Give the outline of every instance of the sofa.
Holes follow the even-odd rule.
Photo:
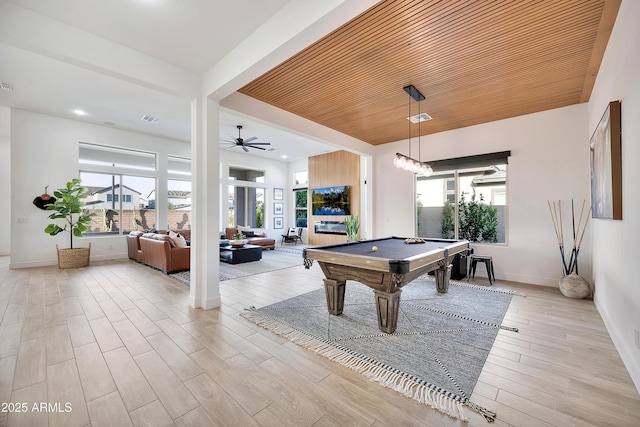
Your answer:
[[[173,239],[168,235],[166,230],[160,230],[155,232],[132,231],[126,236],[129,258],[160,270],[167,274],[190,269],[190,247],[178,247]],[[190,241],[190,230],[172,230],[181,235],[188,241]]]
[[[275,239],[269,238],[263,233],[257,233],[242,229],[241,231],[245,237],[247,244],[261,246],[263,250],[270,249],[272,250],[275,249]],[[227,227],[225,229],[224,238],[232,241],[234,234],[238,233],[239,229],[238,227]]]

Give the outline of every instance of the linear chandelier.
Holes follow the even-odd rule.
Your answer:
[[[420,102],[426,98],[412,85],[410,85],[403,88],[409,96],[409,117],[408,136],[409,150],[407,156],[397,152],[393,162],[394,166],[412,173],[426,176],[430,176],[433,172],[432,168],[426,163],[420,160],[421,143],[420,138]],[[418,117],[418,160],[412,158],[411,155],[411,98],[418,102],[418,108],[419,112]]]

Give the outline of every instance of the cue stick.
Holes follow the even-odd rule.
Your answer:
[[[579,244],[578,246],[576,245],[577,241],[577,237],[575,233],[575,227],[574,229],[574,241],[573,245],[574,249],[573,250],[575,253],[575,257],[574,257],[572,253],[572,258],[576,258],[575,259],[574,264],[575,262],[576,275],[577,273],[577,255],[579,251]],[[585,200],[583,200],[583,204],[582,204],[580,216],[577,229],[578,230],[578,234],[580,234],[581,227],[583,226],[582,221],[583,214],[584,212]],[[569,270],[572,271],[574,266],[571,261],[569,265]],[[586,222],[584,225],[585,229],[586,227]]]
[[[575,266],[576,274],[578,274],[578,271],[577,258],[580,248],[584,235],[588,221],[588,219],[591,213],[592,207],[590,207],[587,216],[585,220],[584,228],[582,230],[581,236],[577,247],[575,259]]]
[[[558,229],[556,219],[554,216],[554,214],[551,207],[551,201],[548,200],[548,205],[553,224],[556,237],[558,244],[560,244],[560,238],[558,233]]]
[[[576,250],[576,231],[575,220],[574,201],[575,200],[571,199],[571,206],[572,222],[573,242],[573,246],[569,262],[569,266],[568,273],[569,273],[573,270],[573,266],[572,266]]]
[[[563,265],[565,274],[568,274],[567,266],[564,251],[563,233],[562,216],[561,202],[562,201],[558,200],[557,210],[555,202],[553,200],[554,210],[556,214],[556,218],[559,223],[558,229],[559,229],[558,237],[559,249],[561,254],[561,258]]]
[[[566,263],[564,250],[563,227],[562,215],[561,200],[558,200],[559,225],[561,242],[560,247],[561,254],[564,270],[565,268],[565,275],[569,273],[568,272]]]

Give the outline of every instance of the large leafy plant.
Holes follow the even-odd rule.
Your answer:
[[[86,197],[87,188],[80,186],[80,178],[75,178],[68,182],[65,187],[54,191],[54,195],[56,199],[54,203],[47,206],[47,210],[55,211],[49,215],[49,219],[56,220],[61,219],[65,220],[63,226],[53,223],[49,224],[44,231],[53,236],[65,231],[70,232],[70,248],[73,248],[73,237],[82,237],[83,233],[86,232],[91,224],[93,213],[87,214],[83,213],[82,207],[85,205],[82,199]]]
[[[465,199],[468,193],[463,192],[458,203],[458,229],[459,238],[468,240],[472,242],[480,242],[493,243],[497,242],[497,229],[498,225],[497,212],[497,208],[491,204],[485,204],[482,194],[476,201],[476,193],[472,194],[469,200]],[[454,230],[455,226],[454,219],[454,205],[451,201],[446,201],[443,207],[443,216],[441,224],[442,238],[454,238]]]
[[[356,241],[359,229],[359,221],[357,216],[349,216],[344,219],[344,223],[346,228],[347,236],[348,241]]]
[[[486,204],[481,194],[478,202],[474,191],[469,201],[465,200],[466,193],[464,191],[458,204],[459,216],[459,237],[473,242],[486,242],[493,243],[497,242],[497,208],[491,204]]]

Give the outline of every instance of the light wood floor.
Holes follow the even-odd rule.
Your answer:
[[[187,304],[188,289],[161,273],[130,261],[97,262],[85,269],[60,270],[56,267],[8,270],[8,257],[0,257],[0,403],[26,404],[26,412],[0,412],[0,426],[144,426],[449,426],[466,425],[369,381],[355,373],[280,338],[244,320],[237,314],[249,305],[262,306],[320,287],[322,275],[317,265],[307,271],[302,266],[221,283],[222,308],[208,311],[190,309]],[[514,297],[504,322],[521,328],[519,333],[500,331],[471,399],[497,412],[496,426],[637,426],[640,419],[640,398],[611,341],[592,301],[567,300],[558,290],[525,285],[497,283],[527,294],[527,298]],[[469,410],[470,426],[489,426],[481,417]],[[42,403],[49,404],[49,411],[36,411]]]

